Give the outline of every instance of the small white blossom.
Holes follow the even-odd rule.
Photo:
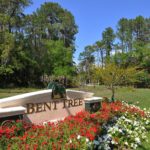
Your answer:
[[[114,144],[115,144],[115,141],[112,140],[111,143]]]
[[[69,143],[72,143],[72,140],[70,138]]]
[[[136,143],[139,144],[141,143],[140,138],[136,137],[135,140]]]
[[[86,138],[86,142],[89,142],[89,140],[90,139]]]
[[[81,137],[79,134],[77,137],[78,141]]]

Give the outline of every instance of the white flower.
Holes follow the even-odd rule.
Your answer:
[[[138,146],[136,143],[134,146],[135,150]]]
[[[119,129],[119,132],[122,133],[122,131],[123,130]]]
[[[142,139],[145,139],[147,137],[144,135],[142,135]]]
[[[127,133],[132,134],[132,131],[130,130],[127,131],[129,132]]]
[[[131,143],[131,147],[133,148],[134,144],[135,143]]]
[[[107,134],[109,139],[110,138],[113,136],[111,134]]]
[[[147,126],[149,123],[148,119],[145,123]]]
[[[141,143],[140,138],[136,137],[138,138],[135,138],[135,142],[138,144],[140,144]]]
[[[115,144],[115,141],[112,140],[111,143],[114,144]]]
[[[90,139],[86,138],[86,142],[89,142],[89,140]]]
[[[70,138],[69,143],[72,143],[72,140]]]
[[[122,119],[126,119],[123,115],[121,118]]]
[[[137,126],[138,124],[137,120],[136,122],[135,120],[133,123],[134,126]]]
[[[123,143],[128,146],[128,142]]]
[[[79,134],[77,137],[78,141],[81,137]]]

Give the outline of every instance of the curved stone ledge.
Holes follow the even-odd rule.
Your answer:
[[[50,120],[58,120],[58,118],[63,118],[72,115],[74,115],[79,112],[85,110],[85,100],[89,99],[92,100],[93,93],[81,91],[71,90],[66,90],[66,93],[67,99],[53,99],[51,98],[52,92],[51,88],[47,90],[44,90],[28,93],[23,94],[6,98],[0,99],[0,118],[4,118],[5,117],[18,115],[23,114],[23,119],[26,121],[37,124],[42,124],[40,123],[46,122]]]
[[[81,98],[79,99],[89,98],[93,96],[94,94],[95,93],[81,91],[73,90],[66,90],[67,95],[67,99],[77,99]]]
[[[0,108],[0,117],[5,117],[18,115],[23,114],[25,114],[26,108],[21,106],[17,106],[19,107],[14,107],[4,108]]]
[[[51,97],[52,90],[50,89],[46,90],[44,90],[33,92],[23,94],[15,96],[5,98],[1,99],[0,100],[0,108],[7,107],[23,106],[24,104],[32,102],[36,103],[43,102],[48,102],[52,100]],[[68,99],[82,99],[90,97],[94,96],[93,95],[93,93],[86,92],[80,91],[70,90],[66,90],[67,98]]]

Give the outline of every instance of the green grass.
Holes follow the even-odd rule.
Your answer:
[[[116,99],[119,100],[127,101],[128,102],[136,105],[141,107],[142,108],[150,108],[150,89],[140,89],[129,87],[124,87],[120,88],[117,88],[115,96]],[[86,87],[88,86],[80,88],[77,90],[89,91],[95,93],[95,96],[106,97],[110,98],[111,96],[111,92],[107,87],[103,86],[98,86],[94,88],[95,87]],[[138,102],[140,103],[137,103]]]
[[[150,108],[150,89],[139,89],[128,87],[124,87],[122,88],[118,88],[116,91],[116,96],[115,94],[116,99],[126,101],[130,103],[136,104],[142,108]],[[2,98],[16,95],[24,93],[32,92],[35,91],[40,90],[42,89],[30,88],[16,88],[14,89],[0,89],[0,98]],[[90,87],[84,86],[86,87],[78,88],[78,90],[89,91],[95,93],[95,96],[107,97],[110,98],[111,96],[111,91],[107,88],[104,86],[98,86],[94,88],[95,87]],[[138,104],[136,103],[139,102]]]
[[[138,148],[136,149],[139,150],[150,150],[150,131],[147,135],[148,141],[147,143],[146,141],[142,143],[142,145]]]
[[[9,89],[0,89],[0,98],[3,98],[12,96],[25,93],[36,91],[40,90],[41,89],[31,88],[16,88],[12,89],[13,88]]]

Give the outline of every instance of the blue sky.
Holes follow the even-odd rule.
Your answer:
[[[32,0],[33,4],[27,8],[26,8],[25,12],[27,13],[31,13],[37,9],[42,3],[47,2],[55,2],[59,3],[62,7],[68,10],[74,15],[75,19],[75,21],[78,26],[79,33],[76,35],[76,39],[75,43],[76,47],[76,51],[74,55],[74,61],[78,63],[78,59],[79,53],[83,51],[85,46],[92,44],[94,44],[97,40],[101,39],[101,34],[105,29],[105,28],[111,26],[114,30],[116,26],[119,19],[123,17],[130,18],[134,18],[139,15],[141,15],[145,17],[150,17],[150,0]]]

